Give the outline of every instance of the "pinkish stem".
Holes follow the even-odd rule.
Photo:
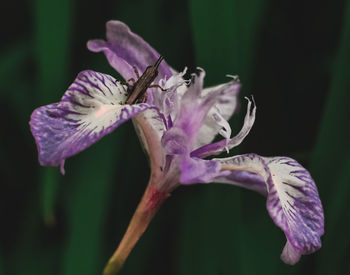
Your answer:
[[[156,189],[149,184],[131,220],[126,232],[123,237],[118,247],[108,262],[103,272],[103,275],[113,275],[118,274],[131,251],[135,245],[147,228],[152,219],[166,198],[171,195],[168,193],[164,193]]]

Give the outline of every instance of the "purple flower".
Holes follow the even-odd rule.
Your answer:
[[[205,73],[203,69],[198,69],[198,74],[193,74],[191,80],[184,80],[185,71],[178,73],[163,61],[158,68],[159,73],[153,84],[158,85],[164,89],[153,86],[147,90],[147,101],[133,104],[125,104],[128,97],[128,86],[108,75],[89,70],[80,72],[75,80],[65,93],[60,102],[38,108],[32,114],[30,125],[38,147],[40,164],[47,166],[61,166],[62,174],[65,160],[90,146],[125,121],[132,118],[141,142],[149,156],[151,165],[151,173],[145,209],[157,209],[170,192],[182,184],[206,183],[215,182],[232,184],[256,191],[267,197],[267,209],[275,224],[283,230],[287,239],[281,258],[285,263],[294,264],[299,260],[301,255],[312,253],[321,247],[320,237],[324,234],[324,220],[322,207],[315,184],[308,171],[297,162],[287,157],[264,157],[254,154],[248,154],[224,158],[207,158],[230,150],[241,143],[254,124],[256,107],[253,99],[248,99],[247,111],[242,129],[236,136],[231,137],[231,129],[228,120],[236,110],[238,93],[240,85],[234,76],[228,82],[211,88],[203,88]],[[130,31],[126,25],[118,21],[109,21],[107,25],[107,40],[93,40],[88,42],[88,48],[95,52],[104,52],[111,66],[121,74],[126,81],[137,78],[136,70],[142,74],[149,65],[153,65],[160,55],[140,37]],[[213,142],[214,137],[219,134],[223,137],[220,141]]]

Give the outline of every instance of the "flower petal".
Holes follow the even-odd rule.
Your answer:
[[[207,115],[204,123],[201,128],[194,148],[198,148],[204,145],[211,143],[215,136],[219,133],[226,139],[229,139],[231,134],[231,130],[230,126],[227,121],[232,115],[236,109],[237,105],[237,98],[240,87],[240,84],[234,80],[230,81],[230,82],[209,88],[203,89],[201,96],[203,97],[220,94],[220,96],[215,104],[209,111]]]
[[[111,66],[116,70],[127,80],[131,78],[135,78],[136,76],[133,69],[133,65],[138,69],[140,74],[142,74],[148,66],[153,65],[161,55],[156,51],[146,42],[140,37],[131,31],[127,25],[119,21],[108,21],[106,24],[106,31],[107,41],[99,40],[90,40],[87,44],[88,49],[94,52],[98,52],[103,51],[105,54]],[[157,83],[164,77],[171,78],[172,72],[164,60],[160,65],[158,70],[159,72],[158,76],[155,81]]]
[[[321,242],[320,238],[324,232],[324,222],[323,209],[321,204],[316,186],[308,171],[304,168],[296,161],[290,158],[284,157],[272,157],[274,158],[261,157],[255,154],[248,154],[222,159],[215,159],[222,164],[222,170],[227,171],[247,171],[261,176],[257,183],[263,186],[260,188],[265,188],[267,195],[267,208],[270,215],[274,221],[284,232],[287,238],[287,243],[281,255],[281,259],[288,264],[295,264],[303,254],[313,253],[321,247]],[[212,180],[216,182],[228,182],[233,184],[237,184],[237,176],[231,183],[228,176],[220,176]],[[253,189],[251,183],[247,182],[243,179],[245,181],[238,181],[238,185]]]
[[[122,123],[135,115],[152,107],[148,104],[128,105],[123,105],[127,97],[127,87],[118,82],[111,76],[92,71],[84,71],[79,73],[76,79],[63,96],[60,102],[40,107],[33,112],[30,123],[31,130],[36,140],[39,153],[39,161],[41,165],[50,166],[56,166],[61,165],[62,170],[65,159],[81,151],[97,141],[103,136],[109,133]]]
[[[189,154],[194,145],[200,129],[207,113],[213,105],[214,101],[208,102],[200,97],[200,95],[203,85],[203,80],[205,75],[204,71],[201,71],[198,77],[194,77],[190,87],[188,87],[187,91],[182,97],[180,104],[180,109],[175,119],[173,127],[168,130],[163,137],[162,140],[163,145],[168,154]]]
[[[224,139],[214,143],[205,145],[191,152],[191,156],[194,157],[204,158],[213,155],[217,155],[221,153],[226,150],[229,150],[239,145],[249,133],[255,121],[256,107],[254,100],[251,101],[249,98],[245,98],[248,100],[247,112],[244,120],[244,124],[242,128],[238,134],[234,137],[228,140]],[[252,102],[254,103],[252,106]]]
[[[296,264],[300,259],[301,255],[298,250],[294,248],[288,240],[287,241],[285,246],[283,249],[281,256],[281,260],[286,263],[292,265]]]
[[[158,112],[154,107],[153,109],[149,109],[137,116],[132,119],[134,126],[139,138],[142,145],[149,157],[152,174],[152,181],[159,182],[159,178],[162,176],[165,163],[165,157],[164,150],[161,143],[161,139],[166,130],[166,124],[164,116]]]
[[[212,181],[231,184],[238,186],[243,187],[247,189],[255,191],[263,195],[263,196],[267,196],[267,191],[266,184],[263,178],[259,175],[255,173],[249,171],[239,170],[233,170],[227,174],[223,176],[218,176],[213,180]]]
[[[212,181],[213,176],[218,175],[218,174],[223,175],[227,173],[223,172],[220,172],[221,165],[217,161],[209,160],[204,160],[197,158],[183,157],[181,159],[180,166],[181,176],[180,180],[182,184],[203,183],[208,183]]]
[[[202,91],[205,72],[200,69],[199,76],[193,75],[191,84],[180,100],[180,109],[176,116],[174,123],[174,127],[169,130],[167,134],[175,134],[175,132],[182,132],[187,136],[185,146],[190,154],[195,146],[198,146],[198,142],[203,143],[209,138],[210,140],[219,132],[220,132],[227,137],[230,133],[231,130],[229,125],[220,113],[220,108],[225,109],[224,104],[230,104],[238,91],[238,87],[236,82],[232,82],[218,86],[212,89],[208,90],[203,94]],[[182,130],[180,131],[173,129],[178,128]]]
[[[183,95],[187,89],[186,85],[189,81],[184,80],[183,77],[188,69],[186,67],[182,72],[173,74],[166,82],[164,79],[159,83],[165,90],[157,89],[150,89],[148,93],[149,103],[154,105],[164,114],[167,119],[168,117],[168,124],[170,128],[173,121],[179,112],[180,110],[180,100]],[[149,100],[151,96],[152,100]]]

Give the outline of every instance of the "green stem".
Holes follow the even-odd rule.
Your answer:
[[[147,228],[152,219],[166,198],[171,195],[168,193],[164,193],[156,189],[149,184],[131,220],[126,232],[123,237],[119,245],[114,253],[108,262],[103,272],[103,275],[114,275],[119,273],[123,266],[127,258],[135,245]]]

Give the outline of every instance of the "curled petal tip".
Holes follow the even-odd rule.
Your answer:
[[[237,75],[226,74],[225,76],[229,78],[231,78],[236,82],[240,82],[239,76]]]
[[[294,265],[299,261],[301,257],[301,253],[297,250],[287,241],[287,242],[281,254],[280,259],[285,263],[290,265]]]

